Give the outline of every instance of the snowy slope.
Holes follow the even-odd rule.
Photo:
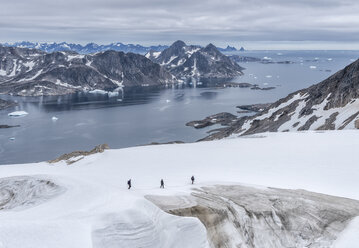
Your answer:
[[[115,150],[108,150],[103,153],[89,156],[69,166],[62,162],[52,165],[45,163],[0,166],[0,247],[38,247],[118,247],[118,243],[123,247],[208,247],[204,226],[197,219],[172,216],[167,214],[145,199],[145,195],[188,195],[191,191],[190,176],[195,174],[197,187],[219,184],[246,184],[295,189],[299,188],[322,193],[346,197],[359,200],[359,175],[354,150],[359,144],[359,132],[352,130],[347,131],[308,132],[298,133],[271,133],[240,138],[190,144],[149,146]],[[346,242],[354,236],[350,234],[341,236],[341,243]],[[132,177],[133,188],[127,191],[126,182]],[[162,177],[165,181],[166,189],[159,189],[159,182]],[[30,194],[19,195],[12,193],[24,191]]]
[[[359,59],[319,83],[290,94],[286,97],[266,106],[254,115],[246,116],[239,118],[233,122],[226,128],[221,129],[205,138],[206,140],[220,139],[232,135],[245,135],[266,132],[282,132],[293,131],[316,130],[332,130],[355,129],[359,129]]]

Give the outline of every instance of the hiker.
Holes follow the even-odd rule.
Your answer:
[[[162,178],[161,180],[160,184],[161,182],[160,188],[164,188],[164,182]]]
[[[132,188],[131,187],[131,179],[129,179],[127,183],[128,185],[128,189]]]
[[[194,184],[194,180],[195,180],[194,176],[191,177],[192,184]]]

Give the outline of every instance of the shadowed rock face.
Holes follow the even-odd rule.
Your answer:
[[[145,86],[160,86],[168,84],[172,84],[174,80],[172,75],[159,65],[142,56],[137,54],[112,51],[101,52],[93,55],[81,55],[71,51],[47,53],[33,49],[6,47],[0,46],[0,93],[27,96],[54,95],[62,95],[84,90],[88,91],[95,90],[114,91],[122,89],[122,87]]]
[[[280,100],[267,106],[255,115],[243,117],[232,123],[229,127],[207,137],[204,140],[220,139],[233,134],[244,135],[266,132],[289,131],[316,130],[353,129],[359,127],[354,123],[358,123],[359,115],[359,59],[320,83],[299,91],[295,92]]]
[[[212,247],[261,247],[329,247],[352,218],[359,215],[359,202],[349,199],[331,196],[300,190],[290,190],[271,188],[256,188],[240,186],[216,186],[212,187],[206,187],[196,190],[189,196],[147,196],[148,199],[167,212],[181,216],[190,216],[199,218],[206,227]]]

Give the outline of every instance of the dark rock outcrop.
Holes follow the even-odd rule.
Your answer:
[[[259,104],[245,105],[241,105],[236,107],[243,110],[245,110],[253,112],[258,112],[262,111],[268,107],[269,105],[270,107],[270,103],[266,103],[268,104]]]
[[[72,164],[84,158],[84,156],[88,156],[93,154],[100,153],[104,152],[106,149],[109,149],[109,147],[107,144],[103,144],[97,146],[93,149],[90,151],[76,151],[66,154],[62,155],[56,159],[48,161],[50,163],[56,163],[61,161],[65,161],[68,165]]]
[[[11,128],[16,127],[20,127],[20,125],[0,125],[0,129]]]
[[[217,124],[224,125],[222,126],[227,126],[237,119],[238,118],[234,115],[226,112],[222,112],[224,113],[221,113],[209,116],[202,120],[194,121],[193,121],[186,123],[186,126],[190,126],[195,128],[198,129],[210,126]]]

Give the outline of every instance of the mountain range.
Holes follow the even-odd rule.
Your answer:
[[[72,51],[58,51],[49,53],[38,49],[0,46],[0,94],[7,94],[25,96],[60,95],[70,94],[80,91],[90,91],[99,90],[107,92],[116,93],[124,87],[144,86],[163,86],[185,81],[192,77],[204,79],[227,79],[242,75],[243,68],[221,53],[214,45],[210,44],[203,48],[199,46],[188,46],[182,41],[177,41],[161,52],[150,51],[145,56],[138,54],[111,50],[89,54],[82,54]]]
[[[7,43],[2,44],[3,46],[10,47],[28,48],[37,49],[50,53],[58,51],[74,51],[81,54],[87,54],[106,51],[108,50],[121,51],[126,53],[131,52],[133,53],[144,54],[150,51],[156,51],[154,52],[162,51],[170,46],[164,45],[148,46],[144,46],[137,44],[124,44],[120,42],[113,43],[104,45],[93,43],[89,43],[85,45],[64,42],[58,43],[54,42],[48,43],[33,42],[25,41],[21,41],[23,42]],[[227,48],[217,48],[222,52],[230,52],[237,51],[236,47],[230,46],[225,47]],[[244,47],[241,47],[240,51],[244,51]]]
[[[232,78],[243,74],[242,72],[243,68],[226,56],[224,55],[212,44],[207,45],[206,47],[202,47],[193,45],[187,45],[181,40],[175,42],[168,48],[160,52],[151,51],[144,56],[163,66],[174,75],[179,78],[185,78],[194,77],[210,79],[217,78]]]
[[[115,92],[120,90],[124,87],[139,86],[159,86],[174,83],[174,77],[161,66],[138,54],[113,51],[107,51],[89,55],[83,55],[71,51],[47,53],[36,49],[9,47],[0,46],[0,94],[7,94],[25,96],[58,95],[70,94],[79,91],[89,91],[98,90]]]

